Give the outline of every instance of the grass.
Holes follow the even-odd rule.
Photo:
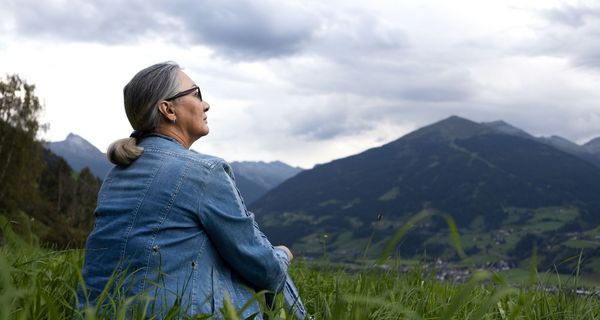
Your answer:
[[[583,248],[594,249],[600,247],[600,243],[596,241],[584,240],[577,240],[571,239],[566,241],[563,245],[564,245],[571,248],[579,249]]]
[[[598,319],[600,312],[600,300],[592,293],[577,295],[572,292],[578,287],[577,276],[567,279],[559,277],[557,284],[549,285],[535,272],[529,274],[529,282],[521,286],[513,286],[498,274],[477,271],[466,284],[435,281],[434,272],[417,266],[406,275],[397,271],[400,267],[395,259],[386,259],[383,265],[371,265],[349,272],[337,265],[325,263],[319,264],[300,260],[294,264],[291,273],[297,284],[309,312],[317,319]],[[4,232],[5,246],[0,249],[0,319],[153,319],[157,317],[143,304],[131,309],[133,301],[130,297],[111,297],[108,309],[90,308],[85,316],[73,307],[75,289],[80,282],[80,273],[83,256],[82,250],[56,251],[41,249],[34,243],[23,241]],[[226,303],[220,315],[226,319],[239,319],[238,312],[231,303]],[[273,312],[266,310],[270,315],[269,319],[290,319],[279,303]],[[177,307],[164,317],[174,319],[179,318]],[[204,319],[209,316],[197,315],[195,319]]]
[[[335,266],[325,265],[318,268],[300,264],[293,271],[293,275],[301,289],[301,293],[310,312],[318,319],[521,319],[596,319],[600,313],[600,301],[592,294],[581,296],[574,295],[572,289],[577,288],[576,277],[564,279],[557,285],[549,286],[543,281],[544,277],[533,273],[535,281],[531,281],[527,286],[513,287],[497,274],[486,272],[475,273],[468,282],[460,284],[435,281],[433,272],[429,273],[418,267],[408,274],[401,274],[395,271],[394,260],[389,260],[386,268],[372,266],[351,274]]]

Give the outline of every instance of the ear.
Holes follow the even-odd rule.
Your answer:
[[[166,101],[162,100],[164,101],[161,101],[158,107],[159,111],[167,121],[171,122],[175,120],[176,120],[175,108],[171,102]]]

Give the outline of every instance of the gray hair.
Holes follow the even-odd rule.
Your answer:
[[[128,165],[143,153],[143,148],[136,145],[145,134],[153,132],[162,119],[158,106],[161,101],[175,94],[179,85],[177,77],[180,66],[173,62],[165,62],[153,65],[138,72],[123,89],[124,99],[124,104],[127,117],[133,129],[135,130],[131,137],[117,140],[110,145],[107,151],[107,156],[110,161],[115,164],[124,166]]]

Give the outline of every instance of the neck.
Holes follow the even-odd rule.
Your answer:
[[[193,142],[190,138],[185,135],[176,127],[172,125],[160,125],[156,127],[155,132],[156,132],[163,135],[168,136],[173,138],[183,145],[186,149],[190,148]]]

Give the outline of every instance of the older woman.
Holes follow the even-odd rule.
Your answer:
[[[256,291],[285,292],[285,300],[292,307],[297,318],[305,318],[305,312],[296,290],[286,273],[293,256],[286,246],[273,247],[257,227],[253,214],[247,211],[236,185],[231,167],[222,159],[198,153],[188,149],[195,141],[209,133],[206,114],[210,107],[202,98],[200,88],[175,63],[160,63],[142,70],[124,87],[124,101],[127,117],[134,130],[130,138],[118,140],[109,147],[108,158],[116,165],[107,175],[99,192],[95,227],[87,240],[83,277],[86,285],[79,291],[79,303],[103,303],[97,300],[104,287],[114,294],[152,296],[155,313],[163,315],[174,306],[181,306],[179,315],[214,314],[217,318],[225,300],[229,299],[239,311],[249,301],[251,305],[242,311],[244,318],[257,314],[255,319],[261,319],[259,304],[252,298]],[[119,274],[128,274],[119,285],[109,283]]]

